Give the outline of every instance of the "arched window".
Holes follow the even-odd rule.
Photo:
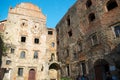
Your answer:
[[[92,1],[91,0],[87,0],[86,5],[87,9],[88,8],[92,5]]]
[[[25,58],[25,51],[22,51],[20,55],[20,58]]]
[[[95,14],[94,13],[90,13],[88,17],[88,18],[90,22],[95,20]]]
[[[34,59],[37,59],[38,57],[38,52],[36,50],[34,53]]]
[[[109,0],[106,5],[108,11],[109,11],[117,7],[118,7],[118,5],[116,1],[117,0]]]

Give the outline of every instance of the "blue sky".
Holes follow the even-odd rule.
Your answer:
[[[46,23],[47,27],[52,27],[53,29],[56,25],[64,15],[67,11],[77,0],[2,0],[0,3],[0,21],[3,20],[7,19],[8,11],[9,7],[15,7],[16,5],[21,3],[22,2],[28,2],[33,3],[33,4],[38,6],[42,10],[43,14],[47,16],[47,25]]]

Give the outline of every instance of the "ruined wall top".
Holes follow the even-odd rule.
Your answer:
[[[16,6],[16,7],[28,9],[38,11],[42,12],[40,11],[42,10],[38,9],[40,8],[30,3],[22,3]]]
[[[37,6],[30,3],[20,3],[22,4],[18,4],[15,8],[10,8],[9,13],[12,13],[26,16],[34,17],[44,19],[46,19],[46,16],[42,14],[41,9],[40,10],[38,6],[37,8]]]

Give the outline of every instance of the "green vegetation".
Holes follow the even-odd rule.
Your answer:
[[[7,47],[5,44],[2,39],[3,39],[3,37],[1,33],[0,35],[0,54],[5,55],[6,55]]]

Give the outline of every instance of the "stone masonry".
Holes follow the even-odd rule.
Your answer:
[[[120,49],[119,45],[120,41],[120,32],[119,34],[120,28],[120,0],[77,0],[77,1],[68,11],[63,17],[56,27],[57,35],[57,47],[58,61],[62,62],[61,63],[61,77],[68,77],[73,79],[74,80],[76,79],[78,75],[86,75],[88,76],[90,80],[105,80],[106,78],[107,72],[109,72],[115,80],[119,80],[120,72],[120,65],[117,64],[120,63],[120,58],[119,60],[120,54]]]

